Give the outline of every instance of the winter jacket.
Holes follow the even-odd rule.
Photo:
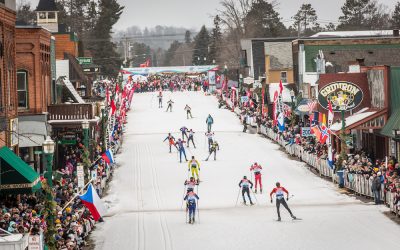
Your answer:
[[[379,177],[377,176],[375,176],[372,181],[371,189],[373,192],[376,191],[380,191],[381,189],[381,182]]]

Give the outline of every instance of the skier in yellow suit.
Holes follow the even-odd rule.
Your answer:
[[[194,156],[191,157],[193,158],[189,161],[188,166],[188,171],[190,172],[191,169],[192,176],[193,178],[196,173],[197,178],[197,182],[201,181],[199,179],[199,172],[198,172],[200,169],[200,165],[198,161],[196,160]]]

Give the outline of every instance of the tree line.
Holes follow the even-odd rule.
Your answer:
[[[384,5],[379,3],[375,0],[346,0],[341,9],[341,14],[337,21],[320,19],[317,12],[310,3],[306,3],[302,4],[297,12],[291,18],[286,20],[282,18],[277,10],[278,5],[278,1],[258,0],[221,0],[216,14],[213,18],[214,24],[208,31],[204,25],[191,43],[186,43],[174,41],[168,50],[168,57],[164,64],[169,64],[179,62],[179,58],[185,53],[191,55],[193,65],[215,63],[221,65],[226,65],[237,68],[240,67],[241,50],[240,43],[240,39],[263,37],[263,38],[274,37],[298,37],[309,36],[316,33],[324,31],[345,31],[395,29],[400,29],[400,2],[398,2],[392,12]]]

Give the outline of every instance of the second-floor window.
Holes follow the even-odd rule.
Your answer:
[[[24,71],[22,70],[17,72],[17,82],[18,102],[18,108],[23,109],[29,108],[28,107],[28,75],[27,71]]]
[[[287,75],[287,71],[281,71],[280,75],[281,75],[280,79],[282,82],[283,83],[287,83],[288,82]]]

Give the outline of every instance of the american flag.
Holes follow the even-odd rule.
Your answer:
[[[315,100],[313,100],[307,103],[307,104],[309,108],[310,112],[309,110],[310,113],[313,112],[317,103],[317,101]]]

